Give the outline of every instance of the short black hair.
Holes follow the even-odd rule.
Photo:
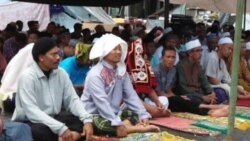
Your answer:
[[[80,23],[75,23],[74,26],[74,30],[82,30],[82,24]]]
[[[48,22],[48,26],[53,25],[51,26],[56,26],[56,23],[52,21],[49,23]]]
[[[33,25],[38,24],[40,23],[37,21],[28,21],[27,26],[28,24],[28,26],[30,29]]]
[[[147,35],[146,36],[143,40],[143,43],[146,44],[154,42],[154,40],[153,36]]]
[[[68,36],[71,36],[69,32],[65,31],[67,32],[64,32],[58,35],[56,39],[57,44],[60,44],[63,39],[64,38]]]
[[[176,52],[176,49],[171,47],[165,47],[167,48],[163,48],[162,53],[162,58],[164,56],[167,51],[172,51]]]
[[[46,54],[46,53],[57,45],[55,39],[47,37],[43,37],[38,40],[37,41],[34,45],[32,50],[32,54],[33,58],[35,61],[36,62],[38,63],[39,61],[39,55],[41,55]]]

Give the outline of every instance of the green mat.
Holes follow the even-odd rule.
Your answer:
[[[203,116],[190,113],[173,113],[175,116],[185,118],[194,120],[198,121],[198,123],[193,125],[200,127],[210,130],[214,131],[218,131],[222,133],[226,133],[227,131],[228,122],[228,118],[226,117],[217,117]],[[243,118],[245,119],[237,117],[235,119],[235,128],[242,130],[246,130],[250,129],[250,120]],[[240,111],[241,114],[242,116],[242,111]]]
[[[245,119],[250,120],[250,108],[248,107],[238,107],[237,105],[236,111],[236,115],[235,113],[236,117],[237,117]]]
[[[214,131],[218,131],[224,134],[228,133],[227,132],[227,127],[213,124],[213,123],[205,121],[200,121],[192,125],[204,128],[210,130]]]

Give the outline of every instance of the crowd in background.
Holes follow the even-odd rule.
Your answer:
[[[41,38],[48,37],[56,40],[56,45],[59,49],[60,61],[60,67],[66,71],[79,97],[88,102],[84,93],[84,88],[87,83],[85,79],[91,69],[99,60],[89,60],[89,54],[92,47],[101,38],[108,33],[113,34],[110,37],[118,40],[117,36],[124,40],[128,47],[125,61],[130,80],[133,87],[141,100],[144,107],[152,117],[170,116],[170,111],[184,112],[185,111],[200,114],[208,114],[212,116],[225,116],[229,113],[227,108],[217,104],[223,104],[227,105],[230,97],[230,91],[232,63],[234,27],[226,24],[221,26],[217,20],[208,28],[204,23],[190,24],[170,24],[165,29],[161,27],[155,27],[147,33],[146,27],[141,23],[137,23],[133,25],[126,23],[122,25],[122,28],[115,26],[111,32],[106,31],[103,25],[97,25],[93,34],[90,29],[82,27],[82,24],[78,23],[74,24],[74,30],[71,34],[68,29],[53,22],[50,22],[45,30],[39,31],[39,21],[30,21],[27,23],[29,28],[26,32],[22,30],[23,25],[23,21],[18,21],[9,23],[4,30],[0,32],[0,78],[3,77],[1,87],[6,87],[6,80],[12,72],[18,72],[15,74],[15,80],[11,82],[15,87],[12,93],[16,93],[17,85],[17,79],[23,70],[30,66],[33,62],[26,63],[34,58],[28,56],[32,49],[34,44]],[[250,31],[243,31],[241,45],[241,53],[238,92],[238,99],[250,99]],[[102,45],[111,44],[112,40],[108,39]],[[85,110],[89,112],[90,108]],[[100,46],[100,53],[102,51]]]

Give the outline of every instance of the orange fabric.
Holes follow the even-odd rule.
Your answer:
[[[246,80],[246,76],[249,76],[250,74],[250,72],[248,68],[246,60],[242,57],[241,56],[240,60],[239,76],[238,77],[239,81],[239,85],[241,85],[246,91],[250,92],[250,83]],[[227,68],[230,74],[232,73],[232,54],[227,61]]]

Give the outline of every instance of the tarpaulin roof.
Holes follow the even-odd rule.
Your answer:
[[[69,5],[74,6],[112,6],[110,7],[129,5],[142,1],[144,0],[13,0],[15,1],[30,2],[35,3],[52,4],[54,4]]]

